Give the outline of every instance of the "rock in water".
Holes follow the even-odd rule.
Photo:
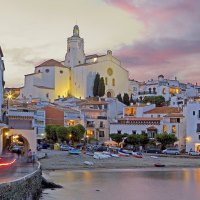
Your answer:
[[[64,188],[60,185],[56,184],[52,182],[47,181],[43,176],[42,178],[42,187],[43,189],[52,188]]]

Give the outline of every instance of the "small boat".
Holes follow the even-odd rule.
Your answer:
[[[111,154],[111,157],[118,158],[119,158],[119,155],[115,154]]]
[[[136,158],[143,158],[143,156],[141,152],[132,152],[132,156]]]
[[[88,161],[84,161],[85,166],[86,165],[93,166],[94,164],[94,162]]]
[[[155,163],[154,166],[157,167],[165,167],[165,164],[157,163]]]
[[[81,152],[79,149],[71,149],[70,151],[69,149],[69,154],[79,155]]]
[[[93,158],[98,159],[104,159],[109,158],[112,156],[108,155],[98,152],[94,152],[94,154]]]
[[[86,154],[86,155],[90,156],[94,156],[94,153],[92,152],[87,151]]]
[[[118,151],[118,155],[121,156],[130,156],[130,154],[128,153],[126,153],[122,151]]]

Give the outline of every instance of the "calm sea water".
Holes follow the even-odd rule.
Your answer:
[[[200,169],[170,169],[152,168],[154,169],[114,170],[99,170],[89,171],[85,170],[79,171],[61,171],[45,172],[45,177],[50,180],[62,185],[64,189],[49,190],[45,190],[40,200],[51,200],[55,199],[62,200],[129,200],[200,200]]]

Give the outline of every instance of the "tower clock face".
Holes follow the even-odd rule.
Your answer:
[[[110,77],[113,73],[113,72],[112,68],[108,68],[107,71],[107,73]]]

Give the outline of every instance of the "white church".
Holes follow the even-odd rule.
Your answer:
[[[35,67],[34,73],[25,75],[24,87],[20,91],[20,98],[26,99],[48,101],[52,102],[56,99],[65,97],[72,96],[83,99],[90,96],[91,98],[93,95],[93,90],[94,80],[97,73],[104,78],[105,88],[105,97],[114,97],[120,93],[128,93],[129,81],[129,74],[127,70],[122,67],[121,62],[112,55],[112,51],[108,50],[106,55],[99,55],[95,54],[91,55],[85,55],[84,48],[84,39],[80,37],[79,31],[79,27],[75,24],[73,31],[73,36],[67,39],[67,52],[65,56],[65,60],[61,62],[51,59]]]

